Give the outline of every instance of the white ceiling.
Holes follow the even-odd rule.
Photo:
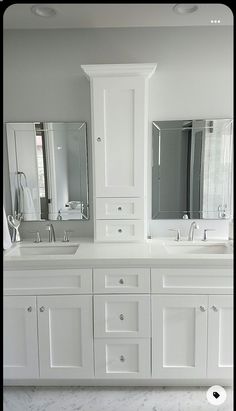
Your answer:
[[[33,14],[30,9],[35,4],[14,4],[8,7],[4,14],[4,29],[62,29],[85,28],[101,28],[148,27],[179,26],[208,26],[233,25],[233,15],[230,9],[224,4],[197,4],[198,9],[194,14],[180,15],[175,13],[172,9],[175,4],[112,4],[53,4],[45,3],[41,5],[52,6],[58,13],[53,17],[38,17]],[[221,24],[211,24],[212,19],[220,19]]]

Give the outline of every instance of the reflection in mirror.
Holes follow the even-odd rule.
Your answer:
[[[12,212],[21,213],[24,221],[53,220],[81,220],[89,218],[88,189],[87,139],[85,122],[72,123],[68,122],[35,122],[33,123],[7,123],[7,137],[12,205]]]
[[[152,169],[152,219],[204,218],[211,219],[232,218],[233,204],[233,136],[232,129],[233,123],[231,119],[218,119],[216,120],[190,120],[168,121],[155,121],[152,125],[152,156],[153,160]]]

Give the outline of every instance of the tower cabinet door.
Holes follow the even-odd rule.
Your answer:
[[[186,295],[156,295],[152,297],[152,331],[153,335],[152,346],[152,357],[153,361],[152,368],[153,372],[152,376],[155,378],[199,378],[206,377],[207,334],[207,309],[208,297],[199,295],[186,296]]]
[[[38,301],[39,346],[40,352],[40,378],[81,378],[93,376],[93,345],[92,322],[92,296],[72,295],[70,296],[43,296],[37,297]]]
[[[208,349],[208,371],[207,376],[210,378],[232,378],[233,370],[233,297],[230,295],[213,295],[209,297],[209,326]]]
[[[38,351],[37,326],[36,297],[30,296],[4,296],[4,339],[3,343],[4,363],[4,379],[33,378],[38,378],[39,374],[38,365]]]
[[[142,76],[132,77],[119,77],[110,77],[94,78],[92,84],[93,100],[93,139],[95,159],[95,174],[94,172],[96,197],[136,197],[143,196],[144,190],[144,160],[145,150],[144,146],[145,120],[145,80]]]

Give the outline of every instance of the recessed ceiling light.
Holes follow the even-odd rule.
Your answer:
[[[214,19],[216,20],[211,20],[211,23],[214,24],[220,24],[221,22],[221,20],[217,19],[219,20]]]
[[[198,6],[193,4],[177,4],[173,7],[173,11],[177,13],[178,14],[189,14],[194,12],[198,10]]]
[[[56,10],[53,8],[48,6],[40,5],[35,5],[31,7],[32,14],[33,13],[38,16],[43,17],[51,17],[55,15],[56,15]]]

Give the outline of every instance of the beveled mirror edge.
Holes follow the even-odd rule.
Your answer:
[[[179,220],[180,219],[206,219],[218,221],[221,220],[231,220],[234,218],[233,191],[233,182],[232,185],[232,206],[230,208],[227,216],[217,218],[209,216],[217,211],[210,211],[204,212],[209,215],[205,216],[207,217],[202,217],[198,215],[191,216],[191,214],[202,214],[204,211],[195,210],[191,210],[185,211],[187,210],[165,211],[163,210],[159,211],[155,218],[153,218],[153,214],[152,205],[151,206],[151,221],[155,221],[159,219],[164,220],[175,219]],[[153,155],[153,127],[160,131],[169,129],[167,128],[162,128],[158,125],[161,123],[168,122],[175,122],[179,121],[188,123],[194,121],[218,121],[216,120],[228,121],[227,127],[233,127],[233,117],[221,117],[211,118],[213,117],[205,118],[201,118],[192,118],[191,120],[179,119],[171,119],[153,120],[151,121],[152,125],[151,129],[152,131],[151,139],[152,157]],[[182,214],[182,217],[177,217],[175,216],[169,217],[175,213]],[[163,218],[161,215],[162,214],[168,215]],[[208,129],[212,126],[205,127],[203,129]],[[174,129],[181,129],[173,127],[168,130]],[[232,162],[233,160],[233,152],[232,154]],[[231,132],[233,135],[233,128]],[[191,127],[187,128],[191,130]],[[194,128],[198,130],[198,127]],[[199,127],[201,130],[203,127]],[[152,195],[152,189],[151,191],[151,197]],[[151,205],[152,203],[152,197],[151,199]]]
[[[36,120],[31,121],[4,121],[6,139],[6,143],[8,158],[8,166],[9,182],[10,180],[10,171],[9,169],[10,165],[8,145],[8,141],[7,128],[15,124],[28,124],[45,123],[68,124],[76,124],[81,123],[81,127],[84,126],[85,128],[85,135],[86,157],[86,177],[87,181],[86,188],[86,193],[88,201],[87,202],[87,216],[83,214],[83,218],[81,219],[56,220],[45,219],[33,220],[28,220],[25,222],[40,222],[53,221],[58,223],[68,221],[85,222],[90,220],[91,216],[90,198],[89,187],[89,167],[88,148],[87,121],[81,120],[64,121],[58,120]],[[11,209],[13,204],[12,197],[12,193],[10,187]],[[15,212],[12,208],[12,214]]]

